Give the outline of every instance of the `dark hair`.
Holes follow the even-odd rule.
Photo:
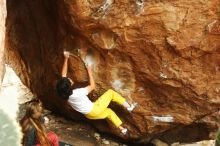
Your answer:
[[[57,81],[56,89],[58,94],[61,99],[66,100],[67,100],[72,93],[72,88],[70,80],[66,77],[63,77]]]

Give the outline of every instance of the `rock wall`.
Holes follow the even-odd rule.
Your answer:
[[[46,0],[30,1],[26,0],[20,1],[8,0],[7,7],[8,12],[6,41],[7,53],[7,62],[11,64],[23,81],[50,109],[75,119],[85,119],[83,116],[70,109],[68,105],[59,100],[55,91],[55,84],[60,75],[63,58],[62,54],[63,50],[69,50],[73,54],[70,60],[69,74],[79,86],[87,85],[88,77],[84,64],[78,55],[86,47],[92,56],[95,63],[94,72],[97,88],[90,96],[94,100],[108,89],[111,88],[119,92],[129,101],[137,102],[139,106],[133,113],[128,113],[115,103],[110,105],[122,119],[130,134],[126,136],[121,135],[119,131],[103,120],[93,121],[88,120],[101,131],[110,133],[118,137],[128,140],[139,140],[139,142],[147,142],[154,138],[160,138],[171,143],[175,141],[185,142],[209,138],[209,132],[213,131],[217,126],[219,114],[213,114],[218,112],[220,103],[220,53],[220,0],[214,0],[142,0],[126,0],[122,1],[106,0],[89,0],[85,1],[79,0]],[[167,117],[172,120],[166,122],[158,121],[158,117]],[[182,136],[194,130],[193,134],[187,138]]]
[[[0,13],[1,11],[0,16],[0,85],[1,83],[3,78],[4,72],[4,62],[3,62],[5,43],[5,28],[6,30],[5,25],[7,12],[6,11],[6,0],[1,0],[0,3]]]

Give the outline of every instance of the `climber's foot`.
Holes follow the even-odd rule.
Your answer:
[[[119,126],[119,128],[122,134],[125,135],[126,135],[128,130],[126,130],[128,129],[121,126]]]
[[[137,105],[136,101],[135,103],[133,103],[130,105],[131,106],[126,109],[130,112],[134,111],[133,110]]]
[[[121,130],[122,134],[125,135],[127,134],[128,130],[125,128]]]

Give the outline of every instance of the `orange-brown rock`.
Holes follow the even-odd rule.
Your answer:
[[[122,119],[130,134],[126,136],[121,135],[119,130],[113,127],[104,120],[90,121],[101,131],[110,133],[127,140],[137,139],[141,142],[147,142],[152,138],[160,138],[169,143],[176,141],[184,142],[209,138],[209,132],[216,128],[219,114],[211,115],[219,110],[220,102],[220,6],[220,0],[120,0],[84,0],[45,0],[21,1],[7,0],[7,8],[8,12],[6,40],[7,54],[7,62],[12,64],[24,83],[51,109],[74,119],[86,119],[79,114],[72,110],[57,97],[54,86],[59,77],[63,59],[62,53],[64,49],[71,51],[73,55],[70,60],[69,75],[80,85],[85,85],[88,80],[86,69],[78,54],[82,48],[87,47],[93,56],[95,63],[94,72],[97,88],[90,97],[94,100],[108,89],[112,88],[121,93],[127,100],[137,102],[138,106],[133,113],[128,113],[119,106],[115,104],[110,105]],[[171,118],[171,122],[160,122],[153,116],[167,116]],[[203,117],[207,118],[201,122]],[[213,118],[208,118],[210,114]]]

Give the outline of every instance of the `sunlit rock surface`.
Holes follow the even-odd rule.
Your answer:
[[[57,97],[55,90],[56,81],[60,76],[60,72],[63,60],[62,52],[67,49],[73,54],[70,60],[69,75],[79,86],[86,85],[88,78],[84,64],[79,55],[83,48],[88,48],[88,53],[93,56],[94,66],[94,75],[98,89],[91,94],[91,98],[94,100],[108,89],[112,88],[121,93],[127,100],[137,102],[139,106],[131,114],[116,104],[110,105],[122,119],[129,130],[129,135],[124,136],[115,128],[103,120],[95,121],[88,120],[101,131],[110,133],[127,140],[137,140],[141,142],[147,142],[154,138],[158,138],[168,143],[178,142],[188,142],[210,138],[210,132],[215,132],[219,124],[220,88],[220,19],[220,0],[214,0],[144,0],[125,0],[121,1],[107,0],[74,0],[20,1],[8,0],[7,7],[8,13],[6,39],[7,56],[6,61],[12,65],[25,84],[51,109],[72,118],[81,120],[85,118],[71,109]]]
[[[1,0],[0,3],[0,13],[1,11],[0,16],[0,81],[2,81],[2,80],[4,73],[4,58],[3,60],[4,55],[5,41],[5,29],[6,31],[5,25],[7,12],[6,9],[6,0]],[[1,82],[0,83],[1,85]]]

